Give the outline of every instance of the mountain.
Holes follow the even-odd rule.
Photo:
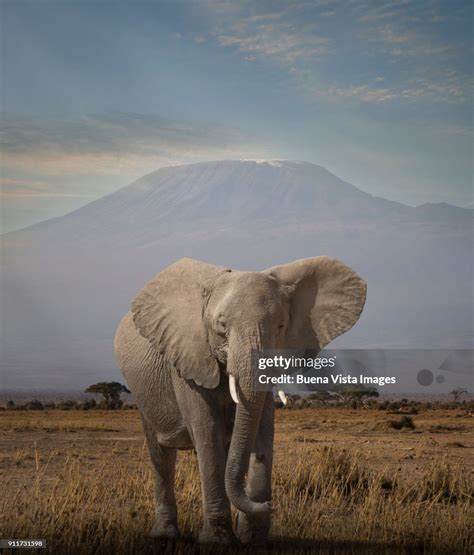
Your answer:
[[[412,207],[369,195],[314,164],[289,161],[220,161],[162,168],[113,193],[68,214],[3,236],[1,245],[2,381],[3,387],[84,387],[96,379],[118,379],[113,353],[113,331],[139,288],[166,265],[184,256],[240,269],[260,269],[299,258],[326,254],[340,257],[368,281],[368,300],[363,316],[355,328],[335,342],[335,346],[365,347],[472,348],[473,211],[441,203]]]

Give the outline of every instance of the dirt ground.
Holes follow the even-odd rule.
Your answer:
[[[285,541],[302,539],[306,541],[295,549],[293,544],[275,542],[271,551],[280,552],[292,551],[318,553],[333,552],[339,541],[341,552],[398,552],[469,552],[469,526],[474,524],[472,508],[472,483],[474,476],[474,418],[462,410],[427,410],[412,416],[416,428],[397,430],[390,427],[389,421],[400,417],[387,411],[336,408],[276,410],[274,526],[273,537],[278,538],[285,526]],[[1,537],[23,537],[27,533],[47,538],[64,552],[74,552],[74,539],[63,545],[60,530],[73,527],[78,537],[94,534],[90,550],[83,541],[80,552],[105,552],[113,547],[114,552],[153,552],[145,539],[153,517],[153,478],[138,412],[134,410],[106,411],[64,411],[58,410],[32,411],[6,410],[0,412],[0,476],[3,486]],[[332,491],[314,493],[306,487],[306,481],[317,486],[321,464],[341,464],[365,473],[373,480],[400,481],[407,492],[428,479],[430,468],[446,468],[456,484],[463,479],[462,493],[451,494],[448,504],[439,504],[444,494],[431,498],[400,496],[390,501],[378,494],[368,494],[358,506],[350,497],[343,499],[337,493],[337,483]],[[199,482],[194,454],[190,452],[178,455],[177,493],[182,527],[188,535],[188,543],[174,545],[175,552],[190,552],[190,539],[199,533],[199,518],[200,506]],[[361,514],[368,514],[369,504],[376,521],[378,511],[389,510],[389,502],[398,508],[387,519],[378,541],[375,522],[369,524],[374,530],[363,534],[363,544],[356,542]],[[116,534],[129,534],[134,540],[123,539],[116,545],[105,547],[99,538],[107,536],[111,524],[116,527]],[[413,541],[405,539],[406,530],[421,509],[426,512],[418,528],[413,530]],[[447,516],[451,519],[448,530],[435,532],[436,521]],[[299,511],[301,515],[291,531],[284,523]],[[321,514],[326,507],[335,517],[326,526]],[[106,520],[103,514],[111,506],[105,501],[109,492],[114,515]],[[446,538],[452,533],[456,541],[449,549]],[[337,530],[338,520],[348,523],[345,530]],[[102,519],[103,533],[92,529]],[[334,463],[328,462],[326,453],[332,453]],[[187,477],[192,474],[195,480],[191,486]]]

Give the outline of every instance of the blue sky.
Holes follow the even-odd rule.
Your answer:
[[[301,159],[319,164],[369,193],[414,205],[442,201],[473,207],[472,178],[472,13],[471,2],[426,0],[372,1],[364,0],[208,1],[2,0],[2,20],[2,148],[1,199],[4,231],[62,214],[125,185],[144,174],[166,165],[217,159]]]

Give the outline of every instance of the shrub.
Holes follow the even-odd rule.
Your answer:
[[[56,404],[56,408],[62,410],[70,410],[75,408],[77,404],[76,401],[71,400],[67,400],[65,401],[61,401]]]
[[[404,415],[398,419],[393,420],[389,421],[390,428],[391,427],[395,429],[400,430],[404,428],[415,429],[415,424],[413,420],[410,416]]]
[[[38,400],[35,399],[25,404],[23,408],[26,410],[44,410],[44,406],[42,402]]]

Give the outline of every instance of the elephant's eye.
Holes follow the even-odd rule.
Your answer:
[[[227,328],[225,319],[223,318],[218,318],[216,322],[216,332],[220,335],[221,335],[225,336]]]
[[[279,325],[278,328],[279,330],[280,328],[280,330],[284,328],[284,324],[283,323]]]

